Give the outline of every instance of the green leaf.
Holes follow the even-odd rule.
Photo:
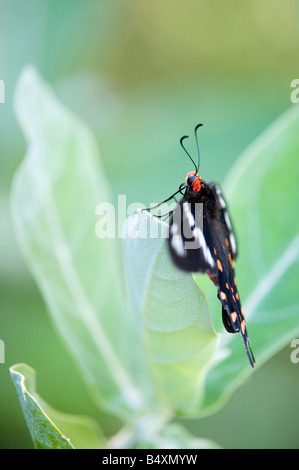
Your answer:
[[[260,366],[299,334],[298,309],[298,288],[299,228],[297,209],[299,194],[298,178],[299,162],[299,108],[294,106],[280,117],[250,145],[231,170],[224,185],[224,193],[227,198],[235,226],[239,243],[239,258],[236,264],[236,276],[252,346],[256,359],[256,368]],[[227,350],[231,353],[210,371],[207,377],[205,400],[201,411],[210,411],[215,406],[220,406],[231,394],[252,372],[248,364],[239,335],[224,334],[222,338],[221,348]],[[197,282],[207,293],[210,305],[220,314],[220,310],[214,301],[215,293],[209,298],[214,286],[207,286],[202,277],[196,276]]]
[[[124,253],[128,291],[130,295],[130,304],[140,335],[145,345],[144,362],[148,364],[147,368],[150,375],[149,383],[154,382],[153,392],[157,405],[162,403],[176,413],[188,414],[193,413],[194,408],[198,407],[202,399],[203,385],[207,371],[215,359],[215,355],[218,339],[212,325],[206,300],[202,292],[195,283],[192,276],[175,268],[169,257],[168,248],[165,237],[169,227],[143,211],[128,219],[127,226],[127,233],[135,235],[124,239]],[[157,234],[161,233],[161,237],[152,237],[153,233]]]
[[[138,362],[138,358],[132,358],[131,349],[126,346],[132,344],[131,337],[133,329],[125,317],[122,299],[118,253],[115,240],[97,238],[95,231],[96,222],[95,209],[100,202],[109,202],[110,190],[101,167],[95,139],[81,121],[61,105],[49,88],[32,68],[25,68],[19,80],[16,93],[16,111],[28,143],[27,154],[15,176],[11,196],[11,205],[16,234],[26,261],[44,297],[55,325],[78,365],[97,402],[103,408],[121,416],[125,414],[130,417],[142,407],[142,398],[132,378],[132,361]]]
[[[90,418],[83,416],[79,416],[62,413],[49,406],[36,392],[36,375],[34,370],[26,364],[17,364],[10,368],[11,377],[17,392],[21,407],[34,444],[35,448],[40,449],[60,449],[85,448],[99,448],[104,446],[104,440],[99,427],[95,421]]]

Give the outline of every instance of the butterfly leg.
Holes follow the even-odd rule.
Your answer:
[[[156,205],[148,208],[142,209],[144,211],[151,211],[151,210],[159,207],[163,204],[173,199],[178,203],[177,199],[175,197],[178,193],[183,194],[182,191],[185,187],[185,184],[182,184],[179,188],[179,190],[177,191],[169,197],[163,201]]]

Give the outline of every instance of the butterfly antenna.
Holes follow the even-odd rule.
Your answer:
[[[194,132],[195,134],[195,138],[197,146],[198,158],[198,164],[197,168],[199,169],[200,165],[200,155],[198,139],[197,131],[199,127],[203,126],[203,124],[198,124],[195,128]]]
[[[184,145],[183,144],[183,140],[187,138],[189,138],[189,136],[183,136],[180,140],[180,144],[192,162],[195,168],[197,174],[198,170],[198,169],[194,161],[189,153],[186,149]]]

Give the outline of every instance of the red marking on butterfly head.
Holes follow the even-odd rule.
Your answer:
[[[185,178],[188,188],[195,192],[199,192],[201,189],[202,181],[195,171],[192,171],[188,173],[186,178]]]

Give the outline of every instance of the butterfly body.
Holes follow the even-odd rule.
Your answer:
[[[182,198],[178,203],[172,214],[169,231],[169,248],[172,259],[176,266],[183,271],[207,273],[218,289],[218,297],[222,305],[222,317],[224,326],[229,333],[240,333],[252,368],[255,361],[250,345],[236,280],[234,268],[234,261],[238,258],[237,245],[227,208],[219,186],[213,182],[207,183],[200,178],[196,172],[189,172],[186,178],[185,192]]]

